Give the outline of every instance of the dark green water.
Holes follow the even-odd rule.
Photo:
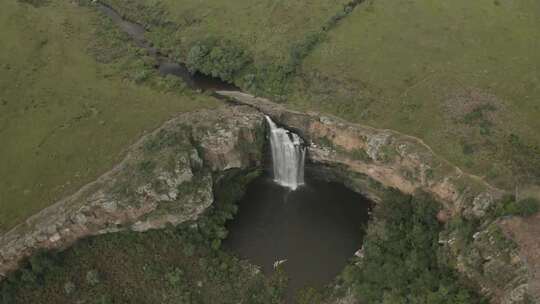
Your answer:
[[[239,204],[239,211],[236,218],[228,224],[229,236],[224,244],[227,249],[261,267],[264,273],[272,273],[274,261],[287,260],[282,266],[290,279],[287,294],[287,302],[291,302],[298,290],[305,287],[320,288],[330,283],[343,269],[349,260],[361,246],[364,234],[364,228],[367,223],[370,203],[367,199],[348,189],[341,184],[324,182],[308,179],[306,185],[293,192],[276,184],[268,177],[260,177],[250,184],[246,194]]]

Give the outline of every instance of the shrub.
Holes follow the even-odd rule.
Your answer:
[[[174,286],[182,282],[182,278],[184,277],[184,273],[182,270],[178,268],[174,268],[174,270],[166,274],[166,279],[169,284]]]
[[[146,177],[150,175],[153,171],[155,169],[156,165],[153,161],[147,160],[143,161],[138,164],[138,170],[142,176]]]
[[[528,217],[536,213],[540,210],[540,203],[537,199],[531,198],[526,198],[519,201],[510,200],[505,202],[497,211],[497,215],[502,216],[508,215]]]
[[[92,286],[94,286],[100,283],[100,279],[99,274],[97,270],[91,270],[87,272],[85,277],[86,281],[86,283]]]
[[[297,296],[296,297],[296,303],[301,304],[319,304],[323,303],[324,298],[320,291],[317,290],[313,288],[304,288],[299,291]]]
[[[426,195],[421,195],[414,197],[403,195],[393,190],[375,210],[376,222],[371,225],[364,243],[364,258],[360,260],[359,266],[349,266],[341,277],[352,286],[364,303],[478,303],[478,297],[470,290],[460,285],[456,274],[438,258],[438,246],[439,233],[442,228],[436,217],[438,210],[438,203]]]
[[[133,80],[137,83],[141,83],[145,81],[149,78],[150,74],[150,73],[148,70],[144,69],[136,71],[133,75]]]
[[[203,74],[218,78],[228,82],[233,82],[234,78],[251,60],[247,52],[240,47],[227,40],[220,41],[216,39],[207,39],[196,44],[190,49],[188,54],[186,64],[191,73],[199,72]]]

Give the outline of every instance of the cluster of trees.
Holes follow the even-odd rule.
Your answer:
[[[6,280],[0,284],[0,303],[14,303],[15,296],[18,289],[25,286],[29,287],[38,288],[44,284],[46,275],[57,271],[60,266],[60,261],[59,254],[55,252],[39,252],[30,257],[22,268],[18,271],[8,276]]]
[[[203,74],[218,78],[228,82],[232,82],[237,74],[252,60],[249,54],[242,48],[234,44],[228,40],[220,40],[212,38],[208,38],[197,43],[191,48],[187,56],[186,65],[191,73],[199,72]]]
[[[216,185],[216,204],[195,223],[187,223],[176,228],[140,233],[130,232],[111,234],[83,240],[63,252],[42,252],[29,258],[20,270],[9,275],[6,281],[0,283],[0,303],[72,303],[80,300],[86,303],[117,303],[132,302],[136,297],[142,303],[156,303],[156,299],[170,299],[180,303],[247,303],[256,304],[281,303],[287,278],[281,272],[267,278],[261,273],[254,272],[252,266],[221,250],[221,241],[227,236],[226,223],[237,211],[236,203],[243,194],[247,183],[260,173],[230,170]],[[103,260],[107,260],[107,265],[103,265]],[[163,282],[156,286],[154,282]]]
[[[252,56],[242,46],[233,44],[232,41],[209,38],[195,44],[189,51],[186,62],[188,69],[192,72],[197,72],[219,78],[228,82],[234,82],[254,93],[271,97],[277,101],[283,100],[287,94],[288,84],[304,60],[324,38],[327,32],[338,24],[338,22],[350,14],[358,4],[365,0],[352,0],[322,25],[320,29],[307,33],[304,38],[293,44],[290,48],[287,59],[282,62],[261,63],[256,66],[252,65]]]
[[[500,204],[496,207],[494,216],[518,216],[527,217],[535,214],[540,211],[540,201],[534,198],[525,198],[520,200],[516,200],[514,196],[509,196]]]
[[[364,258],[360,259],[357,264],[348,266],[342,277],[346,284],[352,287],[363,303],[419,303],[440,304],[445,303],[459,304],[482,303],[482,301],[472,290],[461,284],[457,276],[451,268],[444,263],[444,259],[439,254],[438,236],[442,228],[436,217],[438,210],[438,203],[426,195],[408,196],[392,191],[383,202],[374,209],[375,221],[370,227],[364,243]]]

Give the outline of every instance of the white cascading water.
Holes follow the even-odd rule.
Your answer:
[[[294,190],[304,184],[304,165],[306,149],[303,144],[303,140],[296,134],[282,128],[277,127],[270,117],[265,116],[270,128],[271,133],[270,141],[272,154],[274,181],[279,184]]]

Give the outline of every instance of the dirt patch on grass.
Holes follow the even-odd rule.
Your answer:
[[[446,99],[443,106],[447,117],[451,120],[460,123],[471,123],[476,120],[484,120],[492,124],[495,124],[500,121],[501,114],[505,109],[503,102],[495,95],[483,90],[476,88],[463,88],[458,90],[454,90]]]

